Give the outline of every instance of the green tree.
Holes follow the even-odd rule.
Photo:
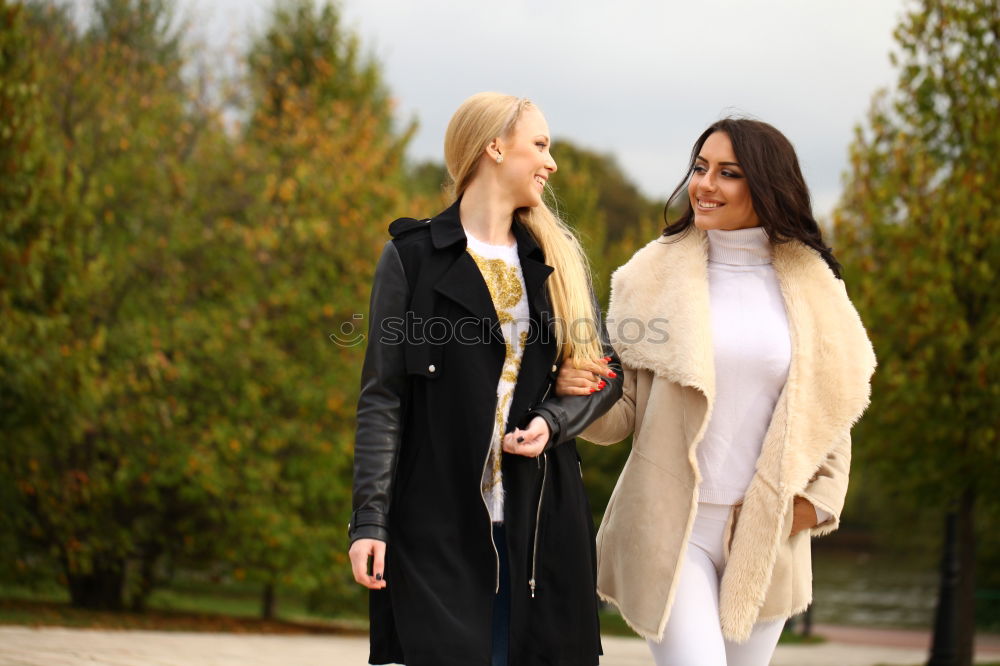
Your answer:
[[[0,260],[4,268],[0,276],[0,377],[0,432],[6,433],[35,421],[39,416],[36,406],[45,395],[45,386],[38,380],[42,367],[53,359],[33,354],[34,340],[47,338],[53,322],[44,304],[45,288],[45,261],[54,231],[43,212],[47,181],[45,153],[39,132],[42,124],[37,60],[33,47],[33,40],[22,5],[2,0],[0,4]],[[16,534],[31,520],[19,501],[29,489],[15,483],[12,443],[5,438],[0,459],[0,502],[7,509],[0,514],[0,551],[7,553],[18,553]],[[28,569],[23,559],[10,560],[5,557],[0,563],[5,577],[24,576]]]
[[[85,28],[74,24],[67,8],[48,3],[2,7],[0,161],[5,177],[0,188],[0,254],[8,267],[0,278],[0,390],[2,538],[16,554],[14,577],[58,571],[75,605],[99,608],[142,607],[152,590],[176,568],[225,573],[264,584],[264,614],[273,614],[276,584],[319,590],[317,597],[359,605],[364,597],[350,579],[344,534],[350,505],[351,445],[361,347],[337,345],[328,337],[365,310],[372,271],[392,216],[438,205],[433,196],[403,186],[403,153],[413,127],[395,128],[392,104],[375,63],[361,56],[357,39],[341,26],[337,8],[304,1],[281,5],[248,56],[243,126],[234,127],[184,73],[188,65],[168,0],[96,0]]]
[[[363,332],[365,320],[354,317],[365,312],[375,260],[387,237],[386,226],[393,217],[410,212],[405,192],[403,155],[413,127],[396,128],[391,102],[376,62],[362,57],[357,37],[343,28],[336,5],[301,0],[276,6],[267,31],[250,47],[247,89],[251,92],[249,118],[238,146],[239,164],[226,188],[234,193],[227,216],[246,249],[236,288],[245,295],[240,317],[261,353],[253,359],[254,372],[228,389],[246,397],[248,408],[233,435],[240,444],[244,469],[251,471],[235,489],[238,498],[227,560],[245,576],[263,585],[262,614],[273,615],[278,584],[317,589],[347,604],[360,605],[364,595],[352,580],[346,556],[346,522],[350,512],[353,427],[363,346],[334,343],[331,332],[349,340],[342,324]]]
[[[1000,326],[996,283],[1000,257],[1000,125],[996,122],[1000,94],[1000,9],[990,0],[920,0],[909,9],[895,32],[899,53],[892,56],[900,75],[894,90],[877,94],[864,127],[858,127],[851,151],[851,170],[841,205],[835,215],[836,242],[842,249],[847,284],[868,326],[881,362],[873,384],[873,404],[857,430],[857,459],[887,491],[886,496],[922,507],[953,506],[957,512],[961,568],[959,626],[962,632],[960,663],[971,663],[976,515],[982,509],[996,513],[995,485],[1000,478],[1000,454],[996,416],[1000,411]]]
[[[56,565],[75,605],[108,608],[141,606],[154,581],[156,562],[206,542],[190,535],[213,531],[216,508],[193,499],[184,470],[186,463],[186,413],[173,394],[172,382],[191,369],[183,364],[184,345],[173,334],[175,276],[185,271],[172,246],[189,217],[187,184],[193,172],[191,157],[201,124],[193,120],[181,73],[184,66],[166,3],[153,0],[103,0],[93,5],[93,19],[86,31],[73,24],[65,7],[28,5],[29,40],[19,55],[34,62],[37,97],[25,109],[39,109],[35,138],[43,155],[32,181],[44,195],[22,210],[22,233],[11,239],[26,260],[28,280],[3,282],[4,323],[12,331],[2,339],[4,456],[0,477],[17,490],[10,504],[21,567]],[[18,282],[30,284],[30,293],[18,297]]]

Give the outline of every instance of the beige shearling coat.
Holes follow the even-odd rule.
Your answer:
[[[582,435],[598,444],[618,443],[634,431],[633,447],[611,497],[597,537],[598,594],[616,605],[630,626],[643,636],[660,640],[670,613],[682,560],[696,514],[700,476],[695,452],[709,421],[716,395],[707,270],[708,234],[693,227],[679,240],[654,239],[613,274],[608,330],[625,369],[623,397]],[[875,358],[871,344],[841,280],[837,280],[820,255],[797,240],[774,247],[773,264],[784,299],[792,344],[792,359],[786,384],[777,401],[752,480],[727,529],[727,562],[720,589],[720,619],[724,636],[735,641],[747,640],[755,622],[788,617],[807,608],[812,596],[810,537],[836,530],[847,489],[850,458],[850,430],[868,405]],[[828,522],[790,538],[793,499],[798,494],[834,516]]]

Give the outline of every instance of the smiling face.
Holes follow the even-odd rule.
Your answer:
[[[707,137],[696,159],[688,187],[690,202],[695,214],[694,223],[699,229],[731,230],[759,226],[760,222],[752,204],[751,194],[744,172],[737,161],[729,135],[722,131],[716,131]]]
[[[528,106],[523,112],[509,135],[497,140],[496,147],[499,154],[503,156],[503,164],[497,165],[499,182],[506,195],[511,198],[514,208],[533,207],[542,204],[542,193],[550,175],[557,170],[557,166],[550,153],[550,143],[549,130],[543,114],[533,106]]]

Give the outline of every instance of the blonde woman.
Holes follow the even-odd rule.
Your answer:
[[[430,220],[397,219],[377,267],[372,291],[369,336],[358,406],[350,557],[356,581],[370,589],[371,663],[422,666],[596,664],[601,651],[594,580],[594,533],[573,437],[620,397],[620,378],[612,378],[595,396],[556,398],[550,393],[560,361],[605,357],[584,256],[574,236],[543,203],[542,193],[557,167],[550,153],[550,132],[541,111],[526,99],[483,92],[466,100],[452,117],[445,139],[446,166],[453,181],[455,204]]]
[[[598,538],[598,590],[647,641],[658,666],[763,666],[769,663],[785,619],[805,609],[811,600],[810,538],[836,530],[847,487],[852,425],[867,407],[875,359],[869,339],[840,279],[839,266],[812,215],[809,195],[792,145],[776,128],[759,121],[729,117],[713,124],[695,142],[686,176],[671,198],[685,196],[684,213],[613,275],[608,327],[624,367],[624,397],[582,435],[595,443],[612,444],[634,433],[632,450],[607,507]],[[585,364],[585,370],[563,367],[556,394],[587,395],[604,364]],[[618,322],[648,322],[665,317],[668,337],[639,335]]]

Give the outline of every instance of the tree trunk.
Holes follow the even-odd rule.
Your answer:
[[[974,651],[975,619],[974,578],[975,542],[973,525],[975,492],[968,487],[962,494],[958,503],[946,516],[944,545],[942,559],[939,595],[935,613],[934,630],[928,666],[972,666]]]
[[[140,563],[139,580],[138,584],[131,599],[130,605],[133,612],[144,612],[146,609],[146,603],[157,582],[156,577],[156,566],[159,555],[158,549],[155,551],[148,551],[144,553]]]
[[[973,488],[966,488],[960,500],[957,515],[957,532],[959,567],[959,574],[957,594],[957,663],[960,666],[972,666],[974,656],[975,626],[975,552],[976,548],[974,524],[975,492]]]
[[[273,582],[267,582],[263,588],[261,612],[262,618],[269,620],[274,619],[276,603],[275,587]]]
[[[117,560],[97,560],[90,572],[85,574],[73,573],[67,573],[67,578],[72,607],[94,610],[121,610],[125,607],[124,598],[125,568],[124,562]]]

